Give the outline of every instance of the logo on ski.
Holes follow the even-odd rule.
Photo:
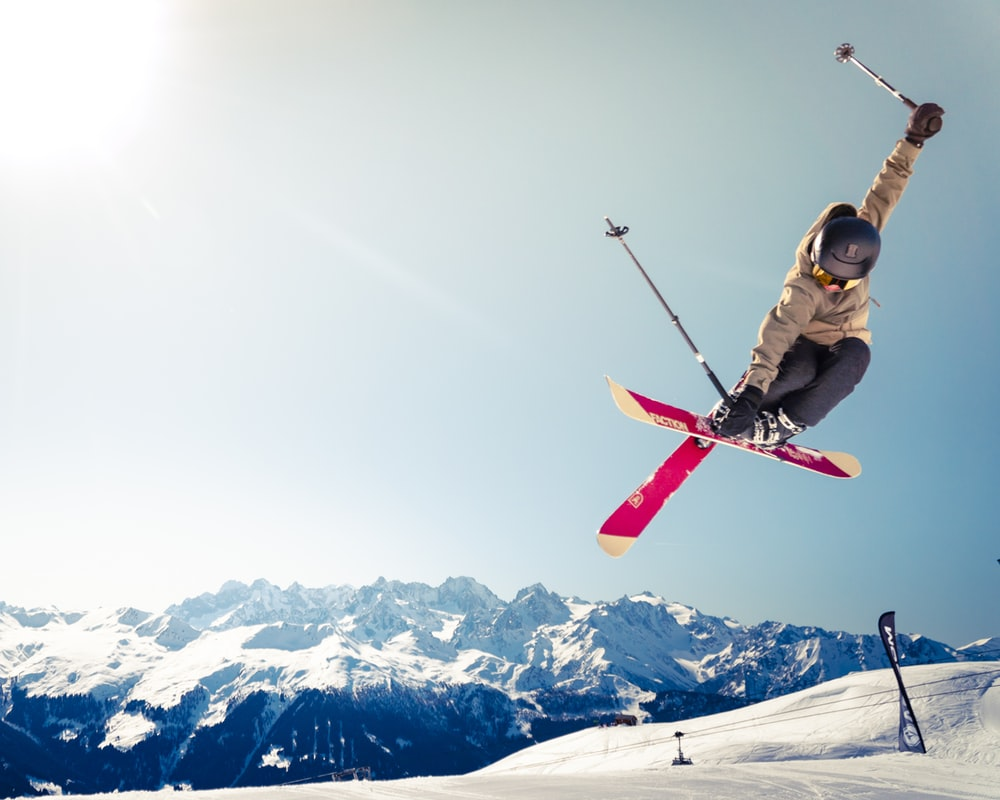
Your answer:
[[[688,427],[678,420],[653,413],[649,415],[654,423],[662,427],[672,428],[673,429],[685,433],[690,433]]]

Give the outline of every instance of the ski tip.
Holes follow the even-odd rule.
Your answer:
[[[605,553],[612,557],[616,558],[620,557],[626,553],[637,540],[633,537],[628,537],[602,533],[598,533],[597,538],[598,544]]]
[[[635,419],[652,423],[649,413],[644,409],[629,390],[614,381],[609,377],[605,376],[613,397],[614,402],[621,412]]]
[[[859,460],[854,456],[848,453],[840,452],[823,451],[824,456],[840,470],[845,474],[843,476],[835,476],[835,477],[852,478],[859,476],[862,472],[862,468]]]

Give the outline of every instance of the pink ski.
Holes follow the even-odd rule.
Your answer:
[[[598,533],[598,543],[605,552],[615,557],[621,556],[628,550],[652,519],[717,443],[744,450],[830,477],[851,478],[861,474],[861,465],[855,457],[846,453],[823,451],[788,443],[779,447],[766,449],[741,441],[722,437],[715,433],[707,417],[674,407],[624,388],[608,378],[614,400],[621,411],[634,419],[676,431],[689,437],[603,524]]]
[[[624,554],[635,542],[644,529],[713,448],[716,443],[708,442],[702,443],[690,436],[615,510],[601,526],[597,536],[599,545],[608,555],[617,558]]]
[[[713,431],[709,418],[649,398],[625,388],[608,379],[614,400],[621,411],[632,418],[704,440],[716,442],[834,478],[853,478],[861,473],[861,465],[855,457],[846,453],[818,450],[790,443],[772,448],[764,448],[742,441],[721,436]]]

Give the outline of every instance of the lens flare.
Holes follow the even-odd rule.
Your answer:
[[[106,156],[133,134],[144,103],[157,50],[157,37],[162,8],[150,0],[30,0],[0,0],[0,158],[8,162],[22,163]]]

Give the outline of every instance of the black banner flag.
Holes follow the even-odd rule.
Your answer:
[[[926,749],[901,676],[896,640],[895,619],[895,613],[891,611],[881,615],[878,625],[881,638],[895,675],[898,684],[900,695],[900,716],[898,742],[899,750],[905,752],[926,753]]]

